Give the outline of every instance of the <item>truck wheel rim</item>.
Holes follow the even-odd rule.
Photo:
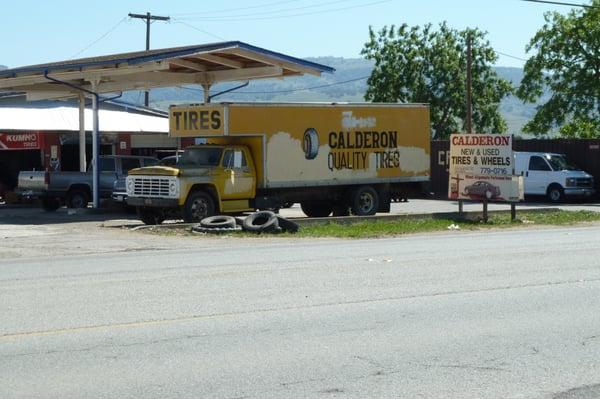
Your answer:
[[[196,199],[192,204],[191,211],[192,209],[192,216],[196,219],[200,219],[207,215],[208,211],[208,205],[206,200],[204,199]]]
[[[75,196],[72,201],[72,204],[74,208],[84,208],[86,204],[84,198],[80,196]]]
[[[369,193],[364,192],[360,196],[360,201],[359,199],[360,209],[365,213],[367,213],[371,211],[373,206],[373,196]]]
[[[558,201],[558,200],[560,197],[560,192],[557,190],[552,190],[550,194],[553,201]]]

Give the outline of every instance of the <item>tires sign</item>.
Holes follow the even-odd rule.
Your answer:
[[[0,150],[34,150],[42,148],[41,147],[40,133],[0,133]]]
[[[450,138],[449,172],[450,176],[448,197],[452,199],[483,200],[494,201],[518,201],[523,198],[523,185],[521,177],[513,176],[514,162],[512,147],[512,135],[460,134],[453,134]]]

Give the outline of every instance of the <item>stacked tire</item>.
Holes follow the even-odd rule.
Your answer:
[[[251,214],[244,219],[237,219],[233,217],[224,215],[214,216],[202,219],[200,223],[193,226],[191,231],[199,233],[229,233],[243,230],[244,231],[255,233],[271,233],[288,232],[295,233],[299,231],[299,226],[294,222],[286,219],[270,211],[259,211]]]

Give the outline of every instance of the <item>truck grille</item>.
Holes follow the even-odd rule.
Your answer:
[[[593,179],[591,178],[577,178],[576,182],[577,186],[577,187],[586,188],[591,188],[593,185]]]
[[[149,176],[129,176],[127,184],[127,195],[133,197],[147,197],[170,198],[169,187],[170,183],[176,178],[172,177]],[[133,184],[129,182],[130,178]]]

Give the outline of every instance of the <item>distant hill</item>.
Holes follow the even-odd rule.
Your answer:
[[[332,74],[324,74],[320,77],[307,76],[283,79],[270,79],[251,81],[249,85],[237,91],[216,97],[212,101],[261,101],[284,102],[362,102],[367,88],[366,79],[370,74],[373,66],[373,62],[359,58],[324,57],[315,57],[308,60],[335,68],[336,72]],[[151,90],[151,105],[158,108],[167,109],[169,105],[179,103],[203,102],[203,93],[197,86],[185,88],[164,88]],[[514,96],[506,97],[501,103],[500,111],[509,125],[509,133],[520,134],[521,128],[535,113],[536,104],[524,104]],[[500,76],[517,86],[523,77],[523,70],[519,68],[498,67],[494,68]],[[135,91],[124,93],[123,100],[131,102],[141,104],[143,100],[143,93]],[[239,82],[214,85],[211,94],[228,89],[240,84]],[[0,70],[8,68],[0,64]]]
[[[366,79],[371,73],[373,62],[358,58],[321,57],[307,59],[308,60],[333,67],[337,70],[332,74],[325,74],[321,77],[308,76],[283,79],[270,79],[251,81],[249,86],[243,88],[238,91],[215,97],[212,101],[262,101],[285,102],[359,102],[364,101],[364,94],[367,88]],[[516,134],[521,134],[521,128],[535,113],[536,104],[524,104],[514,96],[510,96],[501,101],[500,110],[509,127],[509,133]],[[158,108],[167,109],[170,104],[180,103],[203,102],[203,93],[199,88],[168,88],[151,90],[151,105]],[[523,70],[519,68],[501,67],[494,68],[500,76],[509,81],[515,86],[519,84],[523,76]],[[140,103],[144,96],[139,92],[130,92],[123,95],[126,101]],[[228,89],[240,84],[240,82],[215,85],[211,90],[211,94]],[[306,88],[314,88],[310,90],[298,90]],[[339,82],[347,82],[340,84],[335,84]]]
[[[2,65],[0,65],[0,70],[8,69],[6,66]]]

